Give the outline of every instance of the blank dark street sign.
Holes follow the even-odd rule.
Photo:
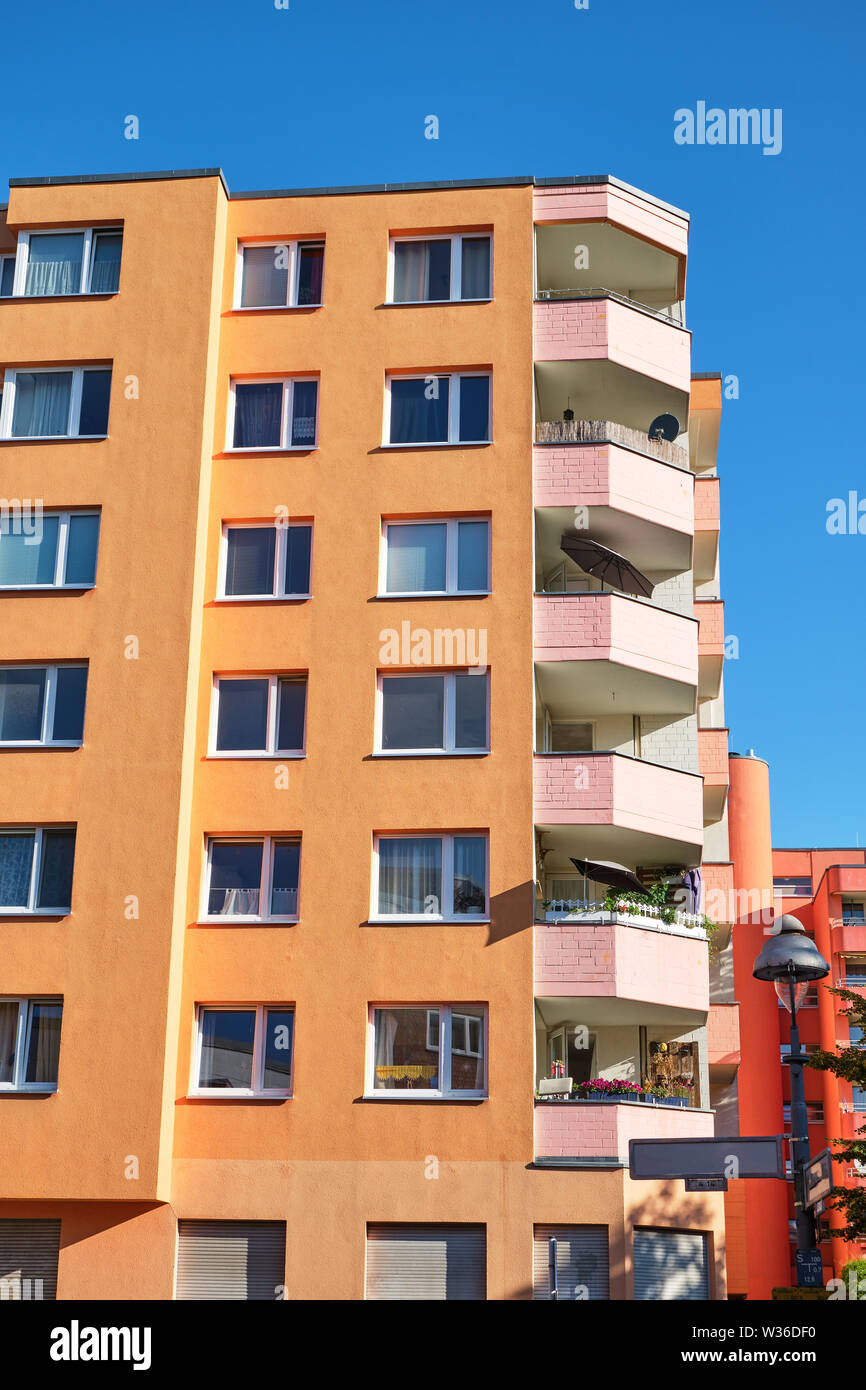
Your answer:
[[[806,1206],[812,1206],[821,1201],[828,1195],[834,1185],[832,1169],[832,1155],[830,1149],[825,1149],[807,1164],[805,1171],[806,1195]]]
[[[629,1174],[633,1179],[740,1178],[785,1178],[785,1167],[781,1136],[730,1137],[671,1140],[647,1139],[632,1139],[629,1143]]]

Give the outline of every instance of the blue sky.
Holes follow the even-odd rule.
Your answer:
[[[222,166],[232,190],[526,174],[610,173],[690,211],[693,220],[687,301],[695,369],[737,375],[740,398],[726,402],[720,452],[724,533],[722,555],[727,632],[738,638],[739,658],[727,665],[727,709],[733,751],[754,748],[771,763],[776,845],[866,845],[861,783],[866,784],[862,710],[866,683],[863,593],[866,535],[828,535],[828,499],[866,490],[860,431],[839,403],[858,404],[863,373],[864,253],[862,7],[840,0],[760,0],[705,6],[690,0],[594,0],[582,11],[570,0],[291,0],[284,11],[270,0],[118,3],[45,0],[39,7],[9,6],[5,14],[0,199],[9,177]],[[782,153],[769,157],[757,146],[684,146],[674,143],[674,111],[701,101],[716,107],[782,108]],[[424,139],[424,116],[439,117],[439,141]],[[124,139],[124,117],[139,117],[139,140]]]

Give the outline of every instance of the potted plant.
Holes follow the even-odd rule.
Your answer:
[[[625,1099],[639,1099],[643,1092],[643,1087],[638,1083],[622,1079],[597,1078],[584,1082],[573,1084],[577,1099],[588,1100],[596,1103],[600,1102],[621,1101]]]

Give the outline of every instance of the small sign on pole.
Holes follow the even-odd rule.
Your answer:
[[[833,1186],[832,1161],[832,1155],[830,1149],[825,1149],[807,1164],[804,1171],[805,1193],[805,1207],[814,1207],[817,1203],[822,1202],[830,1192]]]
[[[728,1188],[728,1179],[724,1177],[720,1178],[688,1178],[684,1179],[686,1192],[726,1192]]]
[[[823,1269],[821,1253],[819,1249],[808,1249],[795,1251],[795,1261],[798,1287],[810,1287],[819,1288],[823,1287]]]

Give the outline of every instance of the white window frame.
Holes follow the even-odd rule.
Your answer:
[[[299,921],[299,913],[274,915],[261,912],[257,914],[209,914],[208,909],[211,875],[212,850],[215,843],[241,843],[262,845],[262,867],[259,886],[259,909],[266,904],[269,908],[272,893],[273,855],[274,842],[296,842],[301,846],[302,838],[299,834],[288,832],[284,834],[269,835],[217,834],[207,836],[206,840],[203,867],[199,923],[224,926],[281,923],[295,923]],[[301,866],[299,857],[297,900],[300,907],[301,877]]]
[[[492,443],[492,370],[486,370],[411,372],[387,372],[385,382],[382,448],[392,450],[407,450],[419,448],[448,448],[484,446]],[[403,443],[390,442],[391,424],[391,382],[413,380],[427,381],[433,378],[447,379],[449,385],[448,414],[448,438],[444,440],[420,440]],[[464,378],[484,378],[488,380],[488,412],[487,439],[463,440],[459,439],[460,385]]]
[[[293,1094],[295,1035],[293,1022],[291,1057],[291,1080],[288,1088],[265,1088],[263,1084],[265,1056],[265,1014],[269,1011],[282,1012],[295,1014],[295,1006],[290,1004],[269,1003],[265,1004],[232,1003],[214,1004],[208,1003],[195,1005],[194,1038],[190,1083],[188,1093],[189,1097],[204,1097],[221,1100],[291,1098]],[[255,1021],[252,1066],[253,1087],[245,1088],[206,1087],[199,1084],[202,1048],[202,1020],[205,1012],[255,1012]]]
[[[381,536],[377,598],[417,597],[471,597],[488,596],[490,592],[492,534],[491,515],[477,516],[470,515],[457,517],[432,516],[383,519]],[[446,528],[446,588],[442,590],[425,590],[391,591],[387,589],[388,535],[390,526],[431,525],[444,524]],[[461,522],[485,522],[487,526],[487,557],[488,587],[484,589],[458,589],[458,527]]]
[[[82,269],[79,289],[70,294],[83,295],[94,293],[90,288],[92,276],[92,257],[97,235],[101,233],[120,234],[123,238],[124,228],[121,224],[116,226],[104,225],[92,226],[84,228],[74,227],[41,228],[19,232],[15,258],[16,266],[13,284],[13,297],[40,299],[71,297],[63,295],[34,296],[25,294],[26,272],[29,260],[30,236],[83,234]],[[119,291],[95,292],[98,297]]]
[[[208,758],[237,760],[288,759],[300,759],[306,757],[306,706],[308,674],[300,672],[287,672],[277,675],[256,675],[245,673],[234,674],[223,672],[214,674],[212,692],[209,748]],[[267,724],[267,746],[265,750],[219,750],[217,744],[220,685],[223,680],[268,682]],[[279,706],[279,684],[285,680],[304,684],[305,693],[304,743],[297,749],[281,749],[276,746]]]
[[[314,529],[312,520],[286,521],[268,519],[261,522],[223,522],[220,543],[217,601],[231,603],[255,603],[271,601],[292,601],[312,598],[311,584],[313,561]],[[272,529],[276,530],[275,554],[271,593],[242,595],[230,595],[226,593],[228,532],[243,529]],[[284,589],[287,554],[287,531],[298,528],[310,530],[310,561],[307,593],[289,593]]]
[[[388,1100],[470,1100],[487,1099],[489,1095],[489,1006],[485,1003],[470,1004],[465,1002],[455,1005],[432,1002],[389,1002],[371,1003],[368,1008],[367,1051],[365,1085],[365,1099]],[[446,1064],[448,1085],[440,1085],[440,1089],[376,1088],[375,1062],[376,1052],[375,1015],[377,1010],[401,1010],[428,1011],[427,1032],[428,1050],[440,1052],[439,1079],[443,1083]],[[482,1010],[482,1039],[484,1070],[484,1080],[482,1089],[451,1089],[451,1057],[452,1015],[470,1007]],[[429,1046],[430,1010],[439,1012],[439,1043],[436,1050]]]
[[[291,240],[238,241],[237,246],[233,307],[237,312],[265,312],[297,308],[308,309],[323,307],[324,299],[324,269],[323,278],[322,298],[318,304],[300,305],[298,301],[301,260],[300,249],[310,247],[321,247],[324,253],[326,243],[324,238],[296,238]],[[286,247],[288,253],[287,280],[287,301],[283,304],[254,306],[242,304],[244,261],[244,254],[247,248],[256,249],[279,248]]]
[[[59,669],[83,669],[89,673],[89,663],[80,661],[69,661],[58,663],[0,663],[0,674],[12,670],[16,671],[35,670],[44,671],[46,675],[43,702],[40,738],[35,740],[0,740],[0,748],[21,748],[44,747],[51,748],[80,747],[83,743],[83,738],[78,740],[55,740],[47,736],[48,731],[53,725],[55,711]]]
[[[493,295],[493,233],[484,231],[455,233],[405,235],[392,235],[389,239],[386,304],[402,307],[417,305],[463,303],[474,304],[491,302]],[[396,248],[397,243],[447,241],[451,243],[451,259],[450,298],[445,300],[396,301],[394,297]],[[490,247],[490,276],[487,296],[462,300],[462,243],[464,239],[469,240],[488,239]]]
[[[410,670],[381,671],[377,673],[375,754],[382,757],[447,756],[483,756],[490,753],[490,685],[488,669],[462,668],[450,672],[432,668],[414,668]],[[384,711],[385,683],[392,679],[428,679],[432,677],[442,679],[444,683],[443,707],[444,711],[444,748],[417,747],[394,749],[385,749],[382,744]],[[477,748],[456,746],[456,677],[458,676],[469,676],[485,683],[487,738],[485,746]]]
[[[6,368],[0,407],[0,438],[22,444],[43,440],[104,439],[108,437],[108,430],[98,435],[83,435],[79,433],[83,380],[84,374],[90,372],[107,372],[113,379],[113,365],[71,366]],[[27,435],[15,436],[11,433],[14,412],[17,375],[19,371],[26,375],[70,374],[72,378],[67,433],[59,435]]]
[[[94,516],[98,519],[97,536],[97,562],[98,564],[99,532],[101,525],[101,509],[59,511],[61,510],[45,510],[42,514],[42,518],[59,518],[57,544],[55,555],[54,582],[50,584],[0,584],[0,592],[10,592],[47,591],[57,589],[67,589],[75,591],[94,588],[96,581],[86,584],[79,583],[71,584],[66,582],[64,577],[67,559],[70,519],[79,516]],[[4,540],[0,535],[0,548]]]
[[[47,824],[35,826],[0,825],[0,835],[19,835],[26,838],[33,837],[33,847],[27,905],[14,906],[0,906],[0,917],[20,917],[24,916],[51,917],[65,916],[71,914],[71,903],[44,908],[36,907],[42,864],[43,842],[43,832],[56,830],[77,831],[77,826],[68,824]]]
[[[374,834],[372,861],[370,912],[368,920],[372,923],[429,923],[442,922],[459,924],[489,922],[490,896],[490,856],[489,831],[459,830],[432,834],[422,831],[385,832]],[[382,914],[378,912],[379,892],[379,841],[395,839],[428,839],[441,841],[441,874],[440,889],[447,889],[449,911],[437,913],[419,913]],[[454,913],[454,838],[479,838],[485,842],[485,907],[482,913]],[[446,906],[443,892],[440,896],[440,907]]]
[[[270,376],[230,379],[225,452],[233,454],[250,454],[296,452],[309,452],[318,448],[319,411],[321,392],[320,376],[312,373],[290,376]],[[236,398],[235,394],[237,385],[261,385],[280,384],[283,388],[280,429],[281,441],[278,445],[234,446],[233,441],[235,421]],[[294,388],[297,383],[315,381],[317,385],[315,436],[313,442],[296,445],[290,444],[293,411]]]
[[[27,1082],[24,1077],[33,1024],[33,1006],[42,1004],[59,1005],[62,1013],[64,1000],[60,996],[0,996],[0,1004],[18,1004],[18,1009],[12,1082],[0,1082],[0,1094],[23,1093],[54,1093],[58,1090],[59,1079],[52,1082]]]

